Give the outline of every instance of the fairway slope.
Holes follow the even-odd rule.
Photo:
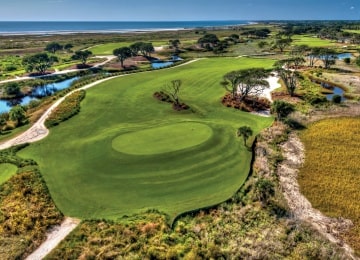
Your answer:
[[[231,197],[245,181],[250,170],[251,153],[235,134],[237,128],[243,125],[251,126],[255,134],[265,127],[269,126],[273,119],[261,117],[222,106],[220,101],[225,92],[220,83],[223,75],[231,70],[252,67],[271,67],[273,60],[244,58],[238,59],[221,58],[203,60],[173,69],[126,76],[107,81],[87,91],[86,99],[82,103],[81,112],[75,117],[52,129],[48,137],[42,141],[33,144],[19,153],[22,157],[36,159],[54,200],[64,214],[80,218],[100,218],[117,219],[123,216],[155,209],[167,213],[172,220],[184,212],[217,204]],[[169,104],[160,102],[153,97],[153,93],[159,90],[168,82],[175,79],[181,79],[183,83],[179,98],[191,107],[191,111],[174,111]]]

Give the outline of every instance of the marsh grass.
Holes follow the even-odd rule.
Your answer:
[[[360,168],[359,161],[360,139],[360,118],[338,118],[323,120],[312,124],[307,130],[302,133],[301,138],[305,145],[306,151],[306,162],[299,174],[299,182],[303,193],[310,201],[314,207],[320,210],[327,215],[333,217],[344,217],[353,221],[354,226],[349,232],[344,235],[346,240],[352,245],[358,254],[360,253],[360,206],[359,202],[360,194]]]

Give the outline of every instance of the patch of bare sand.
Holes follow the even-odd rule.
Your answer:
[[[59,226],[55,226],[51,229],[47,235],[47,238],[45,242],[41,244],[39,248],[35,250],[32,254],[27,257],[26,260],[38,260],[42,259],[49,253],[73,230],[77,227],[80,222],[80,220],[72,218],[66,217],[64,221]]]

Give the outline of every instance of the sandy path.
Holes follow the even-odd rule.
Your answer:
[[[331,218],[324,215],[318,210],[313,208],[311,204],[301,192],[297,179],[298,170],[305,160],[304,147],[299,138],[294,134],[292,134],[287,142],[282,145],[283,154],[285,159],[278,167],[278,174],[283,193],[294,216],[296,218],[309,223],[330,241],[333,243],[338,245],[344,249],[349,259],[360,259],[355,256],[351,247],[342,240],[340,233],[347,230],[352,226],[352,222],[349,220],[341,218]]]
[[[41,246],[37,249],[30,255],[25,259],[28,260],[38,260],[42,259],[60,243],[67,235],[77,227],[80,222],[80,220],[72,218],[66,217],[64,221],[58,226],[53,227],[47,235],[47,238],[45,242],[41,244]]]

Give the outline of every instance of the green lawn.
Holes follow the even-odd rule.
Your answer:
[[[353,33],[360,34],[360,30],[342,30],[346,32]]]
[[[94,46],[88,49],[95,55],[112,55],[114,49],[124,47],[128,47],[135,42],[120,42],[116,43],[108,43]],[[152,42],[153,46],[155,47],[159,46],[166,45],[169,43],[165,41],[155,41],[157,42]]]
[[[8,180],[14,175],[15,175],[17,171],[17,167],[15,165],[6,163],[2,163],[4,164],[0,164],[0,185],[2,184]]]
[[[250,125],[255,133],[270,125],[274,119],[261,117],[225,107],[220,102],[222,96],[225,92],[220,83],[224,74],[232,70],[253,67],[271,67],[274,60],[242,58],[219,58],[215,59],[205,59],[180,67],[125,76],[105,82],[88,90],[80,112],[77,116],[52,129],[50,135],[43,141],[32,144],[19,153],[23,157],[36,159],[54,200],[62,212],[67,215],[82,218],[108,218],[113,219],[151,209],[157,209],[168,214],[171,221],[178,215],[184,212],[220,203],[233,195],[246,179],[250,168],[251,152],[243,146],[242,139],[236,137],[235,133],[237,128],[243,125]],[[192,111],[175,112],[169,103],[160,102],[151,95],[162,88],[164,84],[175,79],[182,79],[180,99],[191,107]]]
[[[322,39],[312,36],[308,35],[296,35],[292,37],[293,41],[292,44],[295,45],[307,45],[310,47],[321,47],[334,46],[335,44],[333,41]]]

